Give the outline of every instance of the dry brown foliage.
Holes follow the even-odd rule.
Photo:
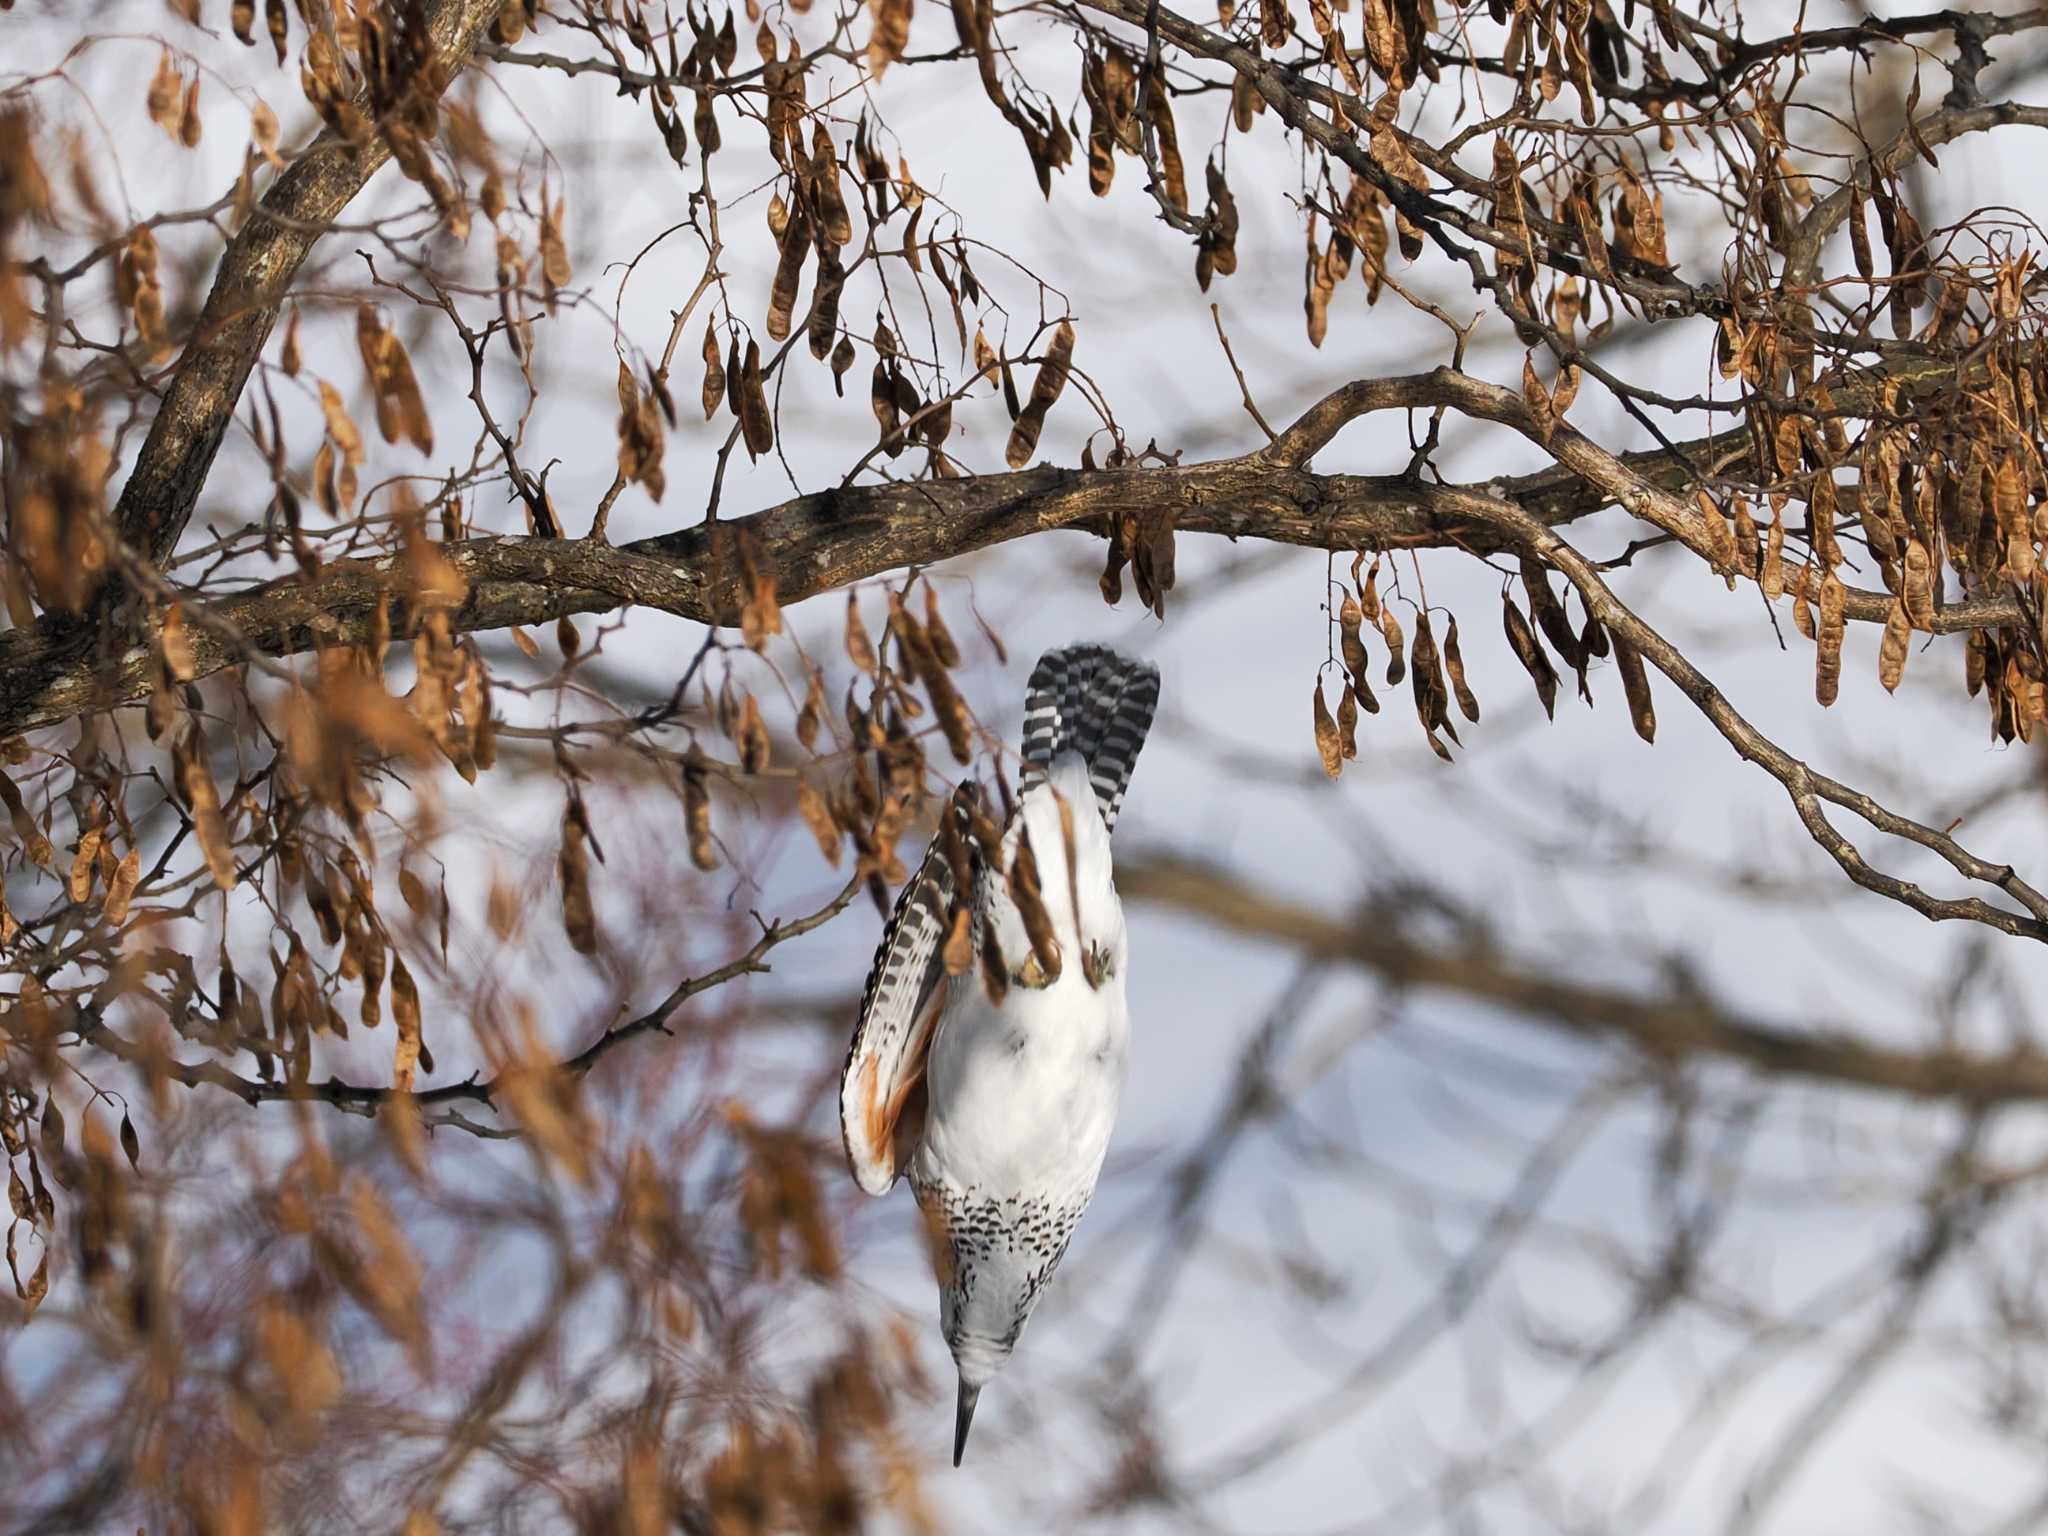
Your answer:
[[[1987,737],[2027,744],[2048,720],[2048,305],[2039,228],[2001,208],[1935,228],[1915,175],[1959,139],[2048,127],[2015,92],[2048,13],[1974,7],[1803,27],[1789,8],[1654,0],[1266,0],[1212,16],[1149,0],[914,11],[910,1],[714,10],[645,0],[175,0],[112,23],[12,13],[0,82],[0,794],[10,825],[0,912],[0,1129],[11,1199],[5,1327],[63,1335],[33,1393],[0,1392],[0,1481],[26,1529],[311,1527],[475,1529],[536,1500],[579,1529],[744,1532],[933,1522],[900,1409],[923,1399],[910,1340],[849,1298],[817,1033],[794,1091],[749,1081],[730,1042],[766,1023],[738,982],[866,893],[885,904],[955,768],[1003,783],[1002,714],[961,685],[962,654],[1003,645],[933,568],[972,551],[1072,528],[1105,541],[1101,593],[1165,616],[1182,538],[1271,539],[1328,555],[1327,652],[1259,659],[1315,683],[1299,754],[1331,777],[1413,732],[1447,763],[1482,719],[1466,648],[1499,647],[1490,616],[1429,603],[1421,554],[1497,571],[1502,629],[1546,716],[1605,665],[1642,740],[1687,707],[1784,790],[1795,823],[1859,886],[1928,917],[2048,941],[2048,897],[2013,864],[1815,770],[1741,716],[1656,612],[1624,605],[1609,577],[1653,549],[1688,601],[1792,613],[1785,677],[1832,705],[1868,625],[1886,690],[1925,669],[1981,702]],[[914,172],[923,146],[882,114],[919,95],[994,122],[1017,148],[987,167],[1022,199],[1145,189],[1128,295],[1236,282],[1247,228],[1299,224],[1307,336],[1373,354],[1346,290],[1441,322],[1437,367],[1356,376],[1274,431],[1224,339],[1214,398],[1258,427],[1256,447],[1203,462],[1130,438],[1090,372],[1087,304],[1004,256]],[[596,90],[629,97],[676,214],[661,259],[690,265],[660,334],[616,332],[616,440],[552,441],[541,427],[558,320],[595,310],[648,259],[579,224],[579,188],[515,105]],[[1693,1054],[1969,1106],[2048,1091],[2009,1060],[1822,1052],[1706,1021],[1662,1034],[1592,989],[1540,994],[1667,1063]],[[755,508],[724,503],[729,461],[780,463],[822,427],[782,401],[808,369],[863,434],[837,481]],[[1149,871],[1154,896],[1412,983],[1428,966],[1305,914],[1225,898],[1169,863]],[[504,785],[550,843],[537,869],[503,871],[443,812],[447,775]],[[734,883],[790,825],[847,879],[800,913],[752,917]],[[621,609],[655,609],[708,627],[651,698],[609,666]],[[1392,411],[1412,426],[1401,475],[1326,474],[1313,461],[1347,425]],[[209,202],[158,206],[147,166],[231,143],[239,167]],[[1712,388],[1674,397],[1619,342],[1659,327],[1697,347]],[[1098,1509],[1188,1497],[1138,1426]],[[1450,426],[1514,440],[1542,469],[1464,482],[1444,469]],[[805,651],[784,608],[845,588],[844,658]],[[104,67],[142,107],[134,138],[94,130],[85,79]],[[445,1305],[517,1269],[525,1308],[500,1330]],[[1232,165],[1235,136],[1284,139],[1299,180],[1264,186]],[[670,508],[673,531],[614,545],[607,522],[625,496]],[[462,1137],[513,1143],[478,1190],[442,1171]],[[549,468],[574,455],[613,477],[588,506],[549,492]],[[564,1049],[547,966],[597,978]],[[1579,429],[1596,395],[1634,424],[1633,447]],[[1511,388],[1466,365],[1481,340],[1512,345]],[[807,1350],[765,1346],[790,1314],[818,1320]],[[1044,916],[1028,846],[1011,874],[1025,913]],[[1889,71],[1851,111],[1843,84],[1869,61]],[[1047,975],[1063,961],[1042,922],[1031,933]],[[375,1078],[338,1075],[368,1037]],[[1374,687],[1408,688],[1415,726]],[[958,926],[947,968],[976,963]]]

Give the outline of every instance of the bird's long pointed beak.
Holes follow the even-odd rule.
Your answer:
[[[953,1455],[953,1464],[956,1468],[960,1465],[981,1388],[977,1386],[970,1387],[963,1378],[959,1383],[956,1414],[956,1431]]]

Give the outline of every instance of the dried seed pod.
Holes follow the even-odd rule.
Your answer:
[[[682,772],[686,823],[692,861],[701,872],[715,871],[720,865],[712,833],[706,760],[700,748],[693,744],[686,753]]]
[[[67,882],[68,892],[72,901],[82,903],[89,899],[93,889],[96,866],[103,835],[100,829],[92,829],[81,834]]]
[[[44,1109],[39,1128],[42,1157],[62,1185],[69,1182],[69,1176],[61,1171],[71,1165],[65,1144],[66,1122],[64,1114],[53,1095],[46,1092]],[[31,1164],[33,1177],[36,1168]]]
[[[1260,18],[1262,39],[1268,52],[1284,49],[1292,33],[1293,23],[1285,0],[1260,0]]]
[[[1810,545],[1826,569],[1832,570],[1843,562],[1836,530],[1838,507],[1835,484],[1830,471],[1822,470],[1812,475],[1808,489],[1809,537]]]
[[[1872,281],[1874,274],[1874,261],[1867,225],[1867,211],[1865,194],[1860,183],[1852,181],[1850,206],[1847,220],[1854,262],[1859,275],[1866,284]]]
[[[2009,538],[2031,533],[2031,521],[2026,514],[2022,471],[2015,455],[2007,454],[1989,474],[1990,494],[1988,498],[2000,531]]]
[[[961,655],[940,613],[935,589],[927,581],[925,593],[925,632],[938,662],[948,669],[958,668],[961,663]]]
[[[1759,572],[1761,546],[1758,528],[1746,501],[1736,496],[1731,502],[1731,519],[1739,569],[1743,575],[1754,578]]]
[[[224,891],[234,889],[237,877],[233,847],[200,731],[196,724],[177,738],[173,750],[175,782],[192,812],[193,825],[209,870],[216,884]],[[47,865],[47,858],[36,862]]]
[[[844,717],[856,751],[882,745],[885,739],[871,712],[860,707],[855,695],[855,684],[849,681],[843,707]]]
[[[643,485],[653,500],[660,501],[666,482],[662,463],[665,447],[662,419],[654,394],[641,392],[636,377],[621,360],[617,374],[617,394],[621,408],[616,428],[619,440],[618,458],[619,474],[625,482]]]
[[[1934,625],[1933,585],[1934,581],[1933,561],[1925,544],[1916,536],[1909,538],[1904,551],[1901,592],[1905,617],[1912,627],[1932,633]]]
[[[1356,736],[1358,705],[1355,689],[1346,682],[1337,713],[1337,723],[1344,760],[1355,760],[1358,754]]]
[[[1724,514],[1704,489],[1696,490],[1696,500],[1700,516],[1705,548],[1718,572],[1733,572],[1737,567],[1738,545]]]
[[[1340,608],[1341,652],[1346,670],[1353,678],[1364,677],[1368,664],[1368,657],[1361,635],[1363,616],[1361,605],[1347,593]]]
[[[733,537],[733,553],[738,563],[742,592],[741,630],[744,643],[757,653],[764,650],[767,638],[783,633],[784,625],[777,593],[778,582],[775,567],[763,561],[758,541],[751,532],[743,529]]]
[[[1024,926],[1040,973],[1047,985],[1061,975],[1061,957],[1053,925],[1044,905],[1038,867],[1027,828],[1020,838],[1008,875],[1008,892]]]
[[[871,408],[880,428],[880,442],[892,458],[899,455],[907,445],[901,429],[903,411],[899,402],[899,387],[903,382],[893,362],[878,361],[873,370],[871,381]]]
[[[863,826],[875,820],[881,811],[881,799],[868,766],[868,758],[862,756],[853,758],[853,768],[849,783],[852,802],[857,813],[853,820]]]
[[[774,443],[773,423],[766,396],[758,341],[750,339],[740,377],[734,386],[745,442],[751,457],[758,458],[771,450]]]
[[[1551,394],[1544,386],[1535,371],[1532,354],[1525,354],[1522,376],[1522,393],[1531,415],[1538,440],[1547,445],[1557,426],[1557,415]]]
[[[1646,671],[1640,655],[1624,638],[1617,634],[1611,636],[1613,654],[1622,679],[1633,726],[1639,736],[1646,742],[1654,743],[1656,719]]]
[[[1520,563],[1521,576],[1530,601],[1532,617],[1552,648],[1574,671],[1583,673],[1586,659],[1581,641],[1570,625],[1561,602],[1551,588],[1543,565],[1525,556]]]
[[[1844,634],[1846,592],[1837,575],[1831,568],[1822,579],[1819,597],[1819,620],[1816,638],[1817,650],[1816,695],[1818,702],[1824,707],[1832,704],[1838,695],[1841,669],[1841,651]]]
[[[174,142],[179,139],[183,125],[183,80],[176,67],[170,50],[166,47],[161,53],[157,69],[146,93],[147,114]]]
[[[1578,364],[1572,363],[1561,370],[1551,396],[1552,408],[1557,421],[1562,422],[1575,399],[1581,382],[1582,370]]]
[[[1029,460],[1036,446],[1047,413],[1063,392],[1069,375],[1075,336],[1072,324],[1063,320],[1056,330],[1034,380],[1030,399],[1016,419],[1006,449],[1006,461],[1012,469],[1022,468]]]
[[[424,1063],[431,1067],[423,1040],[420,1003],[416,984],[402,958],[394,953],[391,958],[390,993],[397,1036],[394,1051],[394,1086],[401,1094],[410,1094],[413,1090],[415,1068]]]
[[[822,724],[822,717],[827,704],[824,692],[822,674],[813,666],[806,665],[808,684],[804,702],[799,712],[796,729],[799,744],[807,751],[814,752]]]
[[[323,379],[320,383],[320,395],[325,426],[337,452],[348,466],[361,465],[364,457],[361,433],[347,411],[339,392],[328,382]],[[345,495],[343,501],[353,500],[353,496]]]
[[[1443,648],[1443,659],[1460,712],[1471,722],[1476,723],[1480,720],[1480,707],[1468,683],[1459,644],[1457,620],[1454,615],[1449,622]]]
[[[573,948],[585,955],[596,953],[597,945],[594,911],[588,880],[588,857],[585,846],[586,835],[582,818],[572,812],[564,817],[558,862],[563,924]],[[396,978],[394,973],[394,1015],[398,1013]],[[401,1018],[401,1050],[405,1024]]]
[[[1133,544],[1133,574],[1140,599],[1159,617],[1163,619],[1165,594],[1175,584],[1175,517],[1169,508],[1141,513],[1136,520]]]
[[[857,594],[849,591],[847,617],[845,631],[845,647],[850,660],[862,672],[872,677],[878,673],[878,660],[860,613]]]
[[[807,344],[814,359],[823,360],[832,354],[839,324],[839,307],[845,279],[845,270],[835,248],[828,245],[820,250],[818,275],[807,330]]]
[[[121,859],[112,878],[107,882],[103,899],[102,912],[105,919],[111,926],[118,928],[125,922],[131,902],[139,880],[140,854],[138,849],[132,848]]]
[[[1895,691],[1902,678],[1907,658],[1911,626],[1903,599],[1894,598],[1888,609],[1879,655],[1879,680],[1888,691]]]
[[[757,701],[749,692],[741,701],[737,731],[737,742],[742,767],[750,774],[760,774],[769,767],[771,756],[771,741]]]
[[[1362,584],[1357,582],[1357,562],[1355,558],[1353,574],[1354,584],[1358,586],[1360,607],[1365,621],[1377,626],[1380,619],[1380,603],[1376,586],[1381,557],[1375,556]]]
[[[1773,430],[1772,443],[1773,456],[1779,473],[1787,479],[1795,478],[1802,470],[1802,437],[1800,420],[1789,414],[1777,417]]]
[[[1114,606],[1120,602],[1122,594],[1122,572],[1131,559],[1137,540],[1137,519],[1133,514],[1121,513],[1114,518],[1111,534],[1107,544],[1105,566],[1097,584],[1107,604]],[[1084,446],[1084,460],[1088,451]]]
[[[1181,213],[1187,213],[1188,201],[1184,161],[1179,147],[1176,127],[1171,110],[1171,100],[1163,67],[1150,70],[1143,99],[1146,113],[1155,129],[1161,164],[1161,190],[1168,203]]]
[[[1313,729],[1316,746],[1326,776],[1335,779],[1341,774],[1343,755],[1339,730],[1325,701],[1320,674],[1313,685]]]
[[[727,372],[722,362],[714,325],[708,321],[701,352],[706,366],[701,393],[705,419],[710,420],[724,399],[727,386]]]
[[[368,382],[375,400],[380,433],[387,443],[395,443],[403,436],[423,453],[432,453],[432,432],[423,397],[409,358],[398,335],[387,326],[371,305],[358,306],[357,339]]]
[[[1503,625],[1510,648],[1532,680],[1547,717],[1554,719],[1554,707],[1559,685],[1559,677],[1548,655],[1537,640],[1526,619],[1510,594],[1503,594]]]
[[[770,303],[766,319],[767,333],[772,340],[780,341],[789,337],[797,292],[805,260],[813,246],[809,216],[799,209],[778,232],[779,256],[771,287]]]
[[[985,993],[993,1006],[1000,1006],[1008,992],[1009,978],[996,934],[996,924],[990,923],[983,926],[980,966]]]
[[[838,868],[842,852],[842,834],[825,799],[808,777],[800,777],[798,781],[798,808],[803,820],[812,832],[822,854],[830,865]]]
[[[2025,584],[2031,581],[2039,565],[2036,549],[2030,531],[2011,533],[2006,540],[2005,569],[2010,580],[2018,584]]]
[[[1199,288],[1206,293],[1213,275],[1229,276],[1237,270],[1238,260],[1236,241],[1241,219],[1221,165],[1212,157],[1204,168],[1209,200],[1204,217],[1204,231],[1197,241],[1196,275]],[[1244,131],[1248,131],[1249,114],[1253,109],[1264,111],[1265,99],[1250,87],[1248,76],[1238,75],[1233,85],[1233,105],[1239,112]]]
[[[811,165],[812,185],[817,196],[820,232],[829,246],[836,250],[849,244],[852,238],[850,217],[840,184],[840,168],[830,135],[822,121],[814,123]]]
[[[900,596],[890,593],[891,625],[906,659],[922,683],[951,751],[962,766],[971,761],[972,753],[970,716],[945,667],[941,664],[924,629],[902,604]]]
[[[1580,635],[1580,644],[1585,654],[1592,658],[1605,659],[1609,653],[1608,631],[1589,611]]]
[[[1406,674],[1404,658],[1404,640],[1402,628],[1390,605],[1382,605],[1379,614],[1379,628],[1389,648],[1390,656],[1385,676],[1388,686],[1398,686]]]
[[[1022,403],[1017,390],[1009,356],[1005,353],[998,357],[999,374],[1006,410],[1014,423],[1022,414]]]
[[[943,963],[949,976],[964,975],[973,963],[972,928],[972,911],[967,902],[956,900],[951,916],[948,935],[942,950]]]
[[[1442,730],[1457,739],[1449,717],[1447,688],[1428,610],[1418,612],[1416,632],[1411,644],[1409,656],[1411,687],[1418,714],[1428,733]]]
[[[1774,509],[1772,521],[1766,534],[1760,577],[1760,584],[1767,601],[1776,601],[1784,592],[1783,554],[1785,534],[1782,509]]]
[[[1378,714],[1381,706],[1364,672],[1351,679],[1351,685],[1359,705],[1369,714]]]

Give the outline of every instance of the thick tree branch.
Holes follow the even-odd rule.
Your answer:
[[[194,337],[178,361],[169,388],[117,504],[114,524],[123,538],[158,561],[168,556],[191,515],[248,378],[299,268],[326,229],[390,157],[390,146],[378,133],[353,142],[328,127],[273,183],[223,254]],[[503,7],[497,0],[432,0],[425,6],[427,26],[443,58],[465,57]]]
[[[681,530],[621,546],[532,538],[480,538],[442,548],[469,588],[453,624],[459,632],[485,631],[626,606],[652,607],[707,623],[735,624],[743,601],[732,535],[751,535],[784,604],[915,564],[931,564],[1060,527],[1103,534],[1121,512],[1171,512],[1178,530],[1333,549],[1453,547],[1483,553],[1526,544],[1501,528],[1495,510],[1511,507],[1540,527],[1562,524],[1616,502],[1699,549],[1698,513],[1670,489],[1687,475],[1679,453],[1612,454],[1566,425],[1545,436],[1519,394],[1447,369],[1352,383],[1315,404],[1267,449],[1196,465],[1086,471],[1047,467],[957,480],[889,483],[813,493],[744,518]],[[288,577],[211,604],[205,623],[190,625],[196,676],[207,676],[258,655],[281,656],[370,639],[380,599],[404,596],[394,558],[334,563],[312,578]],[[1304,466],[1345,425],[1372,411],[1441,406],[1507,426],[1551,451],[1562,468],[1488,483],[1482,491],[1394,476],[1325,475]],[[0,635],[0,737],[146,698],[153,681],[153,659],[141,644],[98,666],[76,630],[49,625]],[[2018,605],[2002,597],[1952,605],[1936,613],[1937,631],[2019,622]],[[1882,623],[1893,600],[1884,592],[1851,591],[1847,611],[1853,619]],[[1724,435],[1680,448],[1708,449],[1734,439]]]
[[[1119,866],[1117,883],[1124,898],[1152,902],[1203,917],[1236,932],[1298,947],[1311,955],[1360,965],[1393,986],[1451,993],[1564,1032],[1622,1039],[1661,1061],[1718,1057],[1766,1074],[1980,1106],[2048,1099],[2048,1056],[2025,1046],[1997,1056],[1939,1046],[1923,1051],[1874,1044],[1843,1028],[1794,1027],[1754,1018],[1690,989],[1638,992],[1577,982],[1478,945],[1450,949],[1406,934],[1397,921],[1336,916],[1246,886],[1227,871],[1162,855]]]

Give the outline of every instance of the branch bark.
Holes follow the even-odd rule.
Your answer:
[[[441,547],[470,589],[452,624],[459,632],[477,632],[638,605],[721,626],[737,622],[744,598],[729,536],[749,532],[784,604],[915,564],[927,565],[1060,527],[1105,536],[1119,513],[1172,511],[1178,531],[1270,540],[1320,549],[1457,548],[1480,554],[1522,545],[1498,527],[1492,509],[1509,506],[1542,526],[1560,526],[1617,501],[1662,527],[1698,536],[1692,509],[1668,488],[1685,482],[1684,455],[1711,450],[1731,433],[1665,450],[1615,456],[1565,425],[1544,439],[1519,395],[1449,369],[1432,373],[1350,383],[1311,407],[1269,447],[1243,456],[1193,465],[1090,471],[1046,467],[958,480],[890,483],[809,493],[747,517],[684,529],[623,545],[535,538],[480,538]],[[369,639],[379,598],[401,595],[389,557],[333,563],[311,579],[291,576],[215,602],[204,623],[188,626],[200,678],[258,656],[285,656]],[[1374,411],[1441,406],[1509,426],[1554,453],[1563,467],[1468,488],[1393,476],[1321,475],[1305,465],[1346,424]],[[105,663],[95,659],[75,628],[46,624],[0,635],[0,737],[146,698],[153,680],[150,653],[138,643]],[[2004,597],[1953,605],[1936,614],[1937,630],[2019,623],[2017,603]],[[1883,592],[1851,591],[1848,616],[1882,624],[1892,599]]]
[[[194,339],[183,354],[115,510],[115,526],[125,540],[159,562],[170,554],[192,513],[246,383],[298,270],[323,233],[391,156],[381,134],[351,142],[329,127],[274,181],[221,258]],[[430,0],[425,20],[439,52],[446,58],[465,58],[503,7],[497,0]]]
[[[1780,1077],[1984,1106],[2048,1099],[2048,1056],[2025,1046],[1998,1056],[1942,1047],[1921,1051],[1875,1044],[1844,1028],[1793,1027],[1750,1017],[1691,991],[1641,993],[1571,981],[1476,945],[1452,950],[1418,941],[1392,922],[1338,917],[1247,887],[1226,871],[1165,855],[1121,865],[1116,879],[1122,896],[1198,915],[1235,932],[1293,946],[1311,955],[1358,965],[1394,986],[1455,994],[1565,1033],[1619,1039],[1662,1061],[1714,1058]]]
[[[441,548],[470,588],[452,623],[467,633],[638,604],[713,624],[736,624],[744,599],[731,535],[750,532],[785,604],[912,564],[929,564],[1063,526],[1103,532],[1119,511],[1174,508],[1180,529],[1335,548],[1442,545],[1489,548],[1485,528],[1446,513],[1447,489],[1393,477],[1322,475],[1253,458],[1184,467],[1089,471],[1043,468],[955,481],[888,484],[808,494],[747,518],[705,524],[624,545],[531,538],[475,539]],[[311,580],[284,578],[212,604],[209,625],[191,627],[197,676],[209,675],[257,654],[286,655],[368,639],[379,596],[400,596],[395,558],[332,563]],[[67,631],[35,629],[0,635],[0,736],[145,698],[151,685],[151,653],[140,644],[98,667]],[[1539,476],[1531,493],[1542,517],[1575,517],[1599,505],[1584,489]]]

